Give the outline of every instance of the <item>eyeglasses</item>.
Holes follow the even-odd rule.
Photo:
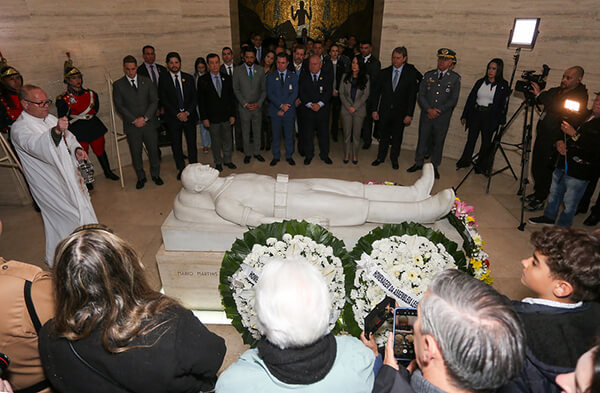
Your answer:
[[[38,107],[49,106],[53,102],[51,99],[43,101],[37,102],[31,101],[27,99],[24,100],[35,105],[40,106]]]

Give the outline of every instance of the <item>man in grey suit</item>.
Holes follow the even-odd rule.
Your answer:
[[[266,161],[259,153],[261,144],[262,106],[266,96],[266,79],[263,67],[254,63],[256,58],[254,48],[248,47],[244,49],[244,63],[237,68],[233,75],[233,90],[238,103],[239,117],[242,133],[244,152],[245,156],[244,163],[249,164],[252,154],[260,162]],[[250,143],[250,134],[252,130],[252,143]]]
[[[137,74],[137,62],[134,56],[128,55],[123,60],[123,67],[125,75],[113,83],[113,98],[117,111],[121,114],[123,121],[123,128],[126,135],[132,159],[132,163],[137,175],[136,189],[143,188],[147,180],[143,167],[142,154],[142,148],[145,143],[150,162],[150,171],[151,177],[155,184],[161,186],[163,182],[159,175],[160,169],[160,164],[158,150],[158,135],[156,131],[158,123],[156,116],[156,111],[159,99],[157,89],[151,80],[147,77]]]
[[[456,54],[452,49],[442,48],[437,51],[438,63],[438,68],[425,73],[419,88],[418,102],[421,107],[421,111],[418,140],[415,161],[414,165],[407,169],[408,173],[422,169],[426,154],[431,151],[431,160],[435,170],[435,178],[440,178],[438,168],[441,163],[444,144],[453,110],[457,103],[460,91],[461,76],[450,68],[456,59]]]

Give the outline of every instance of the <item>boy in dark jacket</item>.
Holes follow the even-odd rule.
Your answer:
[[[514,305],[523,322],[527,338],[527,362],[521,376],[502,391],[507,392],[559,392],[560,388],[554,382],[555,375],[574,369],[578,358],[592,346],[596,329],[600,326],[600,305],[598,301],[600,290],[600,232],[590,233],[580,230],[557,227],[549,227],[532,234],[531,239],[534,249],[533,255],[522,261],[523,269],[521,282],[538,295],[534,298],[525,298],[521,302],[515,301]]]

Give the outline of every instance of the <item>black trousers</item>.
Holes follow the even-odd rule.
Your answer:
[[[593,195],[597,185],[599,178],[599,173],[593,178],[591,179],[586,189],[584,194],[579,203],[578,210],[583,210],[587,211],[591,203],[591,199]],[[591,212],[595,215],[600,215],[600,197],[598,197],[595,204],[592,208]]]
[[[339,132],[339,122],[341,106],[341,101],[339,97],[332,97],[330,102],[331,112],[331,135],[334,140],[337,140]]]
[[[467,162],[471,161],[476,143],[479,136],[481,133],[481,144],[478,155],[478,165],[483,168],[486,168],[489,161],[490,150],[492,138],[494,131],[492,123],[492,113],[490,109],[485,111],[474,111],[471,120],[470,118],[467,140],[463,152],[459,161]]]
[[[401,150],[401,146],[403,138],[403,134],[405,126],[403,121],[405,116],[401,114],[394,113],[390,113],[381,116],[379,123],[380,125],[380,139],[377,160],[384,162],[387,155],[388,150],[391,144],[390,159],[392,163],[397,162]]]
[[[365,116],[365,117],[362,129],[361,136],[365,144],[370,145],[372,142],[373,124],[373,120],[369,108],[371,108],[371,101],[367,100],[366,106],[367,110],[367,116]]]
[[[185,134],[187,149],[187,154],[189,163],[197,163],[197,145],[196,126],[195,122],[189,121],[185,122],[185,123],[178,120],[168,119],[166,123],[171,142],[171,147],[176,165],[177,169],[181,171],[185,168],[186,165],[183,157],[182,142],[182,134]]]
[[[544,200],[548,197],[552,180],[552,174],[554,170],[557,153],[553,138],[553,133],[549,130],[537,127],[537,133],[535,142],[533,147],[531,163],[531,169],[534,181],[534,189],[536,200]]]
[[[303,151],[306,158],[312,159],[314,156],[314,135],[316,130],[319,147],[319,156],[322,160],[329,156],[329,132],[328,127],[329,113],[328,106],[324,106],[319,111],[315,112],[305,107],[302,110],[303,114],[302,125],[303,129],[302,134],[302,139]]]

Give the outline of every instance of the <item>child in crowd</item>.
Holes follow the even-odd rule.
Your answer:
[[[534,292],[538,296],[525,298],[521,302],[515,301],[514,305],[523,322],[527,338],[527,364],[520,378],[513,382],[509,391],[556,392],[560,391],[554,380],[557,374],[569,372],[575,368],[578,358],[593,345],[593,338],[600,324],[600,304],[598,303],[600,291],[600,232],[590,233],[580,230],[557,227],[548,227],[532,234],[531,241],[534,247],[533,256],[523,260],[522,283]]]

